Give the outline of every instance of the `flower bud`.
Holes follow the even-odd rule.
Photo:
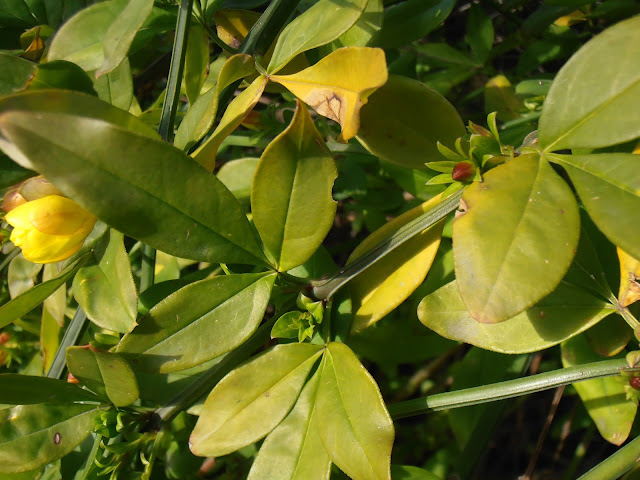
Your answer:
[[[70,199],[57,195],[50,195],[20,205],[13,209],[5,216],[5,220],[14,227],[9,239],[17,246],[21,247],[24,257],[28,260],[35,263],[51,263],[67,259],[77,251],[93,228],[96,218]]]

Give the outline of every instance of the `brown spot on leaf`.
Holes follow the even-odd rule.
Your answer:
[[[61,440],[61,436],[60,433],[56,432],[54,435],[53,440],[56,445],[60,444]]]
[[[455,213],[455,219],[457,219],[467,213],[468,209],[468,206],[464,199],[461,199],[458,208]]]
[[[318,113],[341,124],[341,119],[343,115],[343,106],[342,101],[335,93],[330,90],[315,90],[304,100]]]

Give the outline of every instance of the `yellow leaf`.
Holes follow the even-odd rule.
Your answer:
[[[408,241],[404,245],[388,254],[370,267],[362,274],[356,277],[350,284],[355,313],[351,332],[356,333],[375,323],[403,302],[424,280],[430,268],[439,246],[444,222],[440,222]],[[365,239],[354,251],[349,258],[347,264],[351,263],[368,252],[404,225],[433,208],[440,202],[440,195],[418,206],[389,222]]]
[[[193,158],[210,171],[214,170],[215,164],[215,157],[218,150],[224,139],[241,124],[244,119],[251,111],[257,103],[261,96],[268,80],[263,76],[260,76],[229,104],[218,126],[209,139],[197,150],[192,154]]]
[[[307,69],[292,75],[272,75],[270,79],[284,86],[318,113],[339,123],[342,128],[340,141],[347,141],[356,135],[360,124],[359,115],[360,109],[375,90],[385,84],[388,76],[384,51],[378,48],[354,47],[347,47],[335,51]]]
[[[501,120],[512,120],[521,117],[519,110],[523,107],[522,102],[516,94],[515,89],[504,75],[499,75],[492,78],[486,83],[484,95],[485,110],[488,114],[497,110],[498,116]]]
[[[223,10],[215,13],[215,20],[217,33],[221,40],[232,48],[237,49],[241,44],[251,28],[256,22],[260,18],[260,14],[256,12],[245,10]]]
[[[569,14],[558,18],[554,21],[554,25],[558,26],[567,27],[571,26],[580,22],[588,20],[585,13],[579,10],[577,10]]]
[[[617,250],[620,263],[620,267],[621,275],[618,299],[622,307],[626,307],[640,299],[640,261],[636,259],[618,247]]]

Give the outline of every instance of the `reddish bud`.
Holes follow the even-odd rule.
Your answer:
[[[68,373],[67,380],[68,383],[77,384],[79,384],[80,383],[78,379],[73,375],[70,373]]]
[[[636,390],[640,390],[640,377],[635,376],[629,379],[629,385]]]
[[[461,182],[466,182],[470,181],[474,178],[475,174],[475,167],[471,162],[467,161],[463,161],[456,164],[452,172],[452,176],[453,180]]]
[[[6,343],[10,340],[11,336],[8,332],[1,332],[0,335],[0,345],[2,345]]]

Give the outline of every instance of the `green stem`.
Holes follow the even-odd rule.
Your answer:
[[[337,290],[385,256],[409,240],[441,220],[456,209],[464,191],[460,190],[451,195],[435,207],[402,227],[390,237],[380,243],[366,254],[334,274],[328,279],[314,282],[313,295],[318,299],[329,299]]]
[[[617,479],[636,465],[640,456],[640,437],[636,437],[635,439],[580,477],[578,480],[613,480]]]
[[[198,400],[205,395],[229,372],[248,357],[270,339],[270,332],[277,318],[273,317],[265,323],[246,341],[241,345],[227,354],[221,361],[204,373],[185,389],[172,399],[164,406],[156,410],[156,418],[153,420],[165,424],[171,421],[178,414],[189,407]]]
[[[614,359],[566,368],[554,371],[489,385],[438,394],[389,405],[388,409],[393,419],[398,419],[418,415],[429,412],[469,406],[534,393],[585,380],[615,375],[619,374],[622,369],[627,369],[628,365],[624,359]]]
[[[166,96],[163,105],[159,129],[159,133],[164,140],[170,143],[173,142],[175,117],[179,102],[180,90],[184,68],[189,28],[189,24],[191,19],[191,13],[194,0],[182,0],[178,14],[174,41],[168,79]]]
[[[47,377],[61,379],[66,366],[66,349],[76,344],[87,325],[87,319],[83,310],[79,306],[74,316],[65,332],[50,368],[47,373]]]

